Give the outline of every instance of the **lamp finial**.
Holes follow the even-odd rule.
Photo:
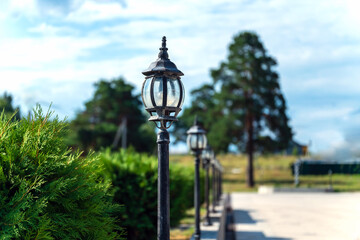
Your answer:
[[[162,47],[158,49],[160,50],[160,51],[158,55],[159,58],[165,60],[169,60],[169,56],[167,52],[168,48],[166,46],[166,36],[163,36],[162,41]]]
[[[197,115],[195,115],[194,124],[194,126],[198,125],[198,119]]]

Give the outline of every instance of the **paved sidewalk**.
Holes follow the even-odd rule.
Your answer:
[[[234,214],[234,218],[237,240],[341,240],[360,240],[360,193],[282,193],[268,194],[246,193],[234,193],[231,197]]]

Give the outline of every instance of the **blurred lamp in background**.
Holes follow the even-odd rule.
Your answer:
[[[216,202],[217,196],[217,182],[216,178],[217,174],[216,162],[217,162],[215,155],[211,160],[212,174],[212,212],[215,213],[216,213],[216,209],[217,201]]]
[[[189,150],[191,150],[196,156],[196,154],[200,154],[202,150],[206,147],[207,144],[206,131],[199,126],[197,122],[197,120],[196,118],[194,124],[187,132],[187,143]]]
[[[214,154],[212,149],[209,144],[208,144],[202,153],[202,158],[203,166],[205,170],[206,174],[205,179],[205,195],[206,211],[206,215],[204,224],[205,226],[209,226],[212,225],[211,219],[209,215],[209,172],[210,162],[213,155]]]
[[[213,212],[216,212],[215,207],[217,204],[218,206],[222,193],[222,176],[223,168],[218,160],[217,160],[215,156],[212,160],[213,174]]]
[[[142,88],[142,99],[146,110],[150,115],[149,121],[153,121],[160,130],[157,137],[158,149],[158,233],[157,240],[170,240],[170,220],[169,167],[169,142],[170,144],[169,134],[167,130],[177,118],[176,118],[181,109],[184,99],[184,87],[179,77],[184,75],[169,58],[166,46],[166,37],[162,37],[162,46],[158,55],[158,59],[150,65],[148,69],[142,72],[146,76]]]
[[[195,217],[195,230],[194,239],[196,240],[200,240],[200,192],[199,175],[199,171],[200,155],[203,149],[205,149],[207,143],[206,132],[198,125],[196,117],[195,120],[194,124],[187,132],[187,143],[189,150],[191,150],[195,155],[195,180],[194,195]]]

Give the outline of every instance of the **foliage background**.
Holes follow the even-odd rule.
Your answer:
[[[85,103],[85,110],[78,112],[75,118],[70,124],[70,130],[67,140],[69,145],[87,152],[91,150],[99,150],[102,148],[111,146],[115,150],[122,146],[114,144],[117,132],[124,120],[126,120],[126,146],[132,146],[137,152],[146,152],[151,153],[155,152],[156,142],[156,136],[154,126],[148,123],[139,95],[134,93],[134,86],[128,83],[121,77],[108,80],[102,79],[95,83],[95,92],[91,99]]]
[[[121,224],[127,229],[127,239],[156,239],[157,227],[157,159],[148,155],[136,153],[130,150],[126,151],[112,152],[109,148],[99,153],[99,157],[105,167],[104,176],[112,181],[114,189],[114,201],[119,204],[127,206],[121,209]],[[171,226],[176,226],[185,215],[187,210],[193,207],[194,201],[194,168],[189,166],[183,166],[179,164],[170,164],[170,220]],[[201,200],[204,201],[204,192],[202,188],[201,193]],[[201,182],[205,181],[202,171],[200,177]]]
[[[66,123],[51,115],[51,111],[44,115],[39,107],[32,117],[24,118],[19,121],[14,121],[2,114],[0,118],[0,230],[1,234],[0,239],[93,239],[119,239],[122,232],[113,213],[119,210],[119,206],[112,203],[112,198],[109,192],[110,184],[99,177],[102,166],[98,160],[92,155],[80,159],[80,154],[71,154],[63,140]]]

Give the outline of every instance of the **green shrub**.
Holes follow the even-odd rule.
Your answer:
[[[11,121],[2,114],[0,120],[0,239],[94,239],[99,240],[120,238],[121,231],[115,219],[110,215],[120,207],[112,204],[112,197],[109,193],[110,184],[103,181],[99,173],[102,169],[100,162],[93,155],[85,158],[80,158],[80,154],[70,154],[63,140],[65,122],[51,117],[51,113],[42,114],[41,109],[37,109],[32,119],[23,119],[19,121]]]
[[[184,167],[173,163],[170,167],[170,212],[171,226],[175,226],[179,224],[179,222],[185,215],[187,209],[194,207],[194,167]],[[204,181],[203,173],[200,176],[200,187]],[[200,195],[202,201],[203,199],[204,191],[201,188]]]
[[[146,155],[124,150],[112,153],[108,148],[99,155],[105,167],[104,175],[112,181],[114,189],[114,201],[125,206],[122,210],[121,215],[121,220],[122,226],[125,226],[127,230],[127,237],[129,240],[134,239],[156,239],[157,225],[157,159]],[[170,165],[170,218],[171,226],[177,225],[184,216],[185,218],[186,210],[193,207],[194,195],[194,170],[190,167],[185,167],[178,165]],[[203,174],[201,174],[201,182],[203,182]]]

